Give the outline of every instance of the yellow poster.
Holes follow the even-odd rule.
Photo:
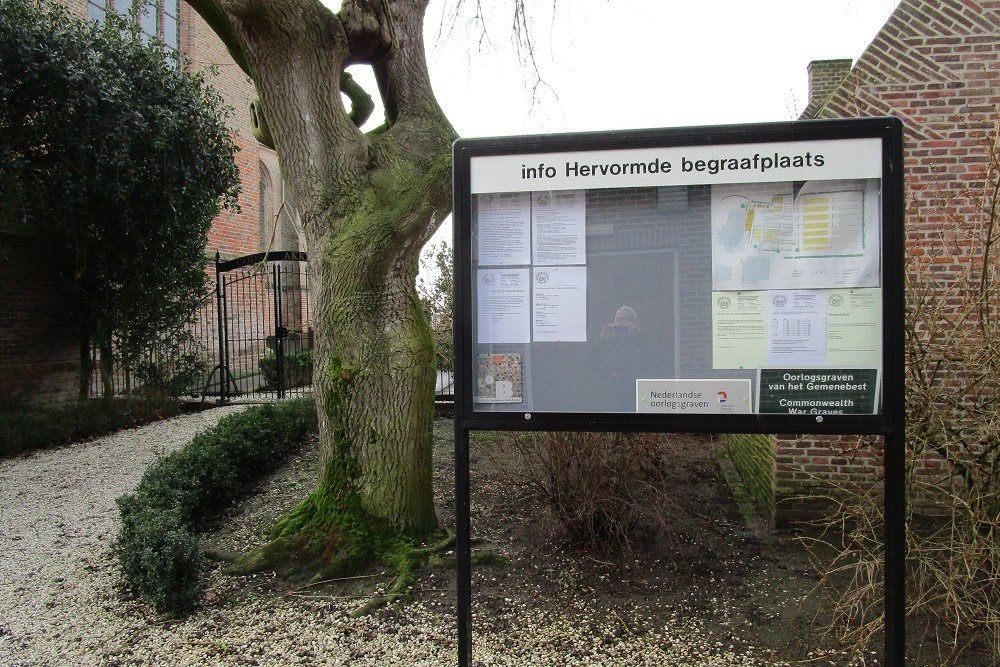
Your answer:
[[[880,287],[851,289],[827,290],[827,365],[838,367],[842,366],[880,368],[882,359],[882,337],[881,316],[882,296]]]

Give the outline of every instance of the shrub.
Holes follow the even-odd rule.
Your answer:
[[[224,418],[215,426],[195,436],[188,445],[159,461],[147,469],[135,491],[117,499],[122,526],[114,547],[126,583],[137,591],[161,613],[180,616],[192,609],[204,589],[200,574],[202,558],[194,529],[209,515],[241,498],[259,478],[271,471],[317,426],[315,407],[309,398],[280,403],[257,406]]]
[[[1000,162],[998,128],[984,137],[984,184],[924,204],[921,197],[913,197],[910,214],[915,218],[949,220],[939,234],[922,238],[907,256],[906,312],[905,332],[907,484],[906,537],[907,613],[938,622],[941,649],[951,662],[973,637],[1000,656],[1000,419],[1000,366],[997,362],[1000,339],[996,313],[1000,298]],[[835,531],[816,539],[817,568],[831,595],[830,616],[837,623],[843,639],[859,652],[866,650],[876,634],[884,628],[884,506],[881,488],[847,486],[835,513],[816,522]]]
[[[156,346],[156,351],[136,363],[135,375],[138,386],[133,390],[137,395],[149,397],[176,397],[202,389],[200,383],[209,369],[202,355],[190,351],[182,352],[179,348],[183,341],[162,341]]]
[[[149,506],[142,506],[140,501],[130,504],[122,504],[122,525],[117,552],[124,577],[132,587],[141,592],[157,610],[175,616],[181,615],[194,609],[204,590],[204,582],[200,575],[203,559],[197,538],[191,534],[177,512]]]
[[[312,381],[313,361],[313,355],[312,350],[306,350],[301,352],[286,354],[283,361],[283,367],[284,389],[309,385]],[[265,386],[271,389],[276,389],[278,384],[277,358],[273,356],[268,356],[260,359],[258,363],[259,368],[265,379]]]
[[[585,433],[556,432],[535,434],[507,433],[503,441],[518,454],[524,464],[520,478],[536,496],[545,500],[567,533],[572,544],[587,548],[631,548],[635,543],[634,529],[642,522],[657,525],[661,520],[666,491],[661,437],[653,434],[625,433]]]
[[[14,456],[45,447],[84,440],[177,414],[181,407],[179,402],[163,397],[138,399],[132,398],[82,402],[70,405],[36,410],[26,410],[0,414],[0,458]]]

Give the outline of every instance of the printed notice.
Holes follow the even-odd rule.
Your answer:
[[[586,263],[585,229],[586,215],[586,202],[585,191],[579,190],[572,191],[536,192],[532,193],[532,231],[534,255],[534,265],[581,265]]]
[[[498,354],[478,354],[477,375],[477,392],[474,398],[476,402],[485,403],[520,403],[523,399],[522,366],[522,355],[518,353],[502,353]]]
[[[526,343],[530,341],[529,289],[530,270],[526,269],[480,269],[477,274],[478,286],[478,326],[477,337],[479,343]]]
[[[752,292],[716,292],[712,294],[713,332],[713,369],[751,369],[766,365],[768,349],[768,291],[754,291]]]
[[[826,304],[824,291],[784,290],[775,290],[768,293],[770,312],[770,326],[768,364],[774,366],[791,366],[824,365],[826,361]]]
[[[882,295],[880,289],[829,290],[826,294],[827,306],[827,365],[840,366],[855,364],[866,367],[877,368],[881,366],[882,356],[882,338],[881,315]]]
[[[537,342],[556,341],[586,342],[586,303],[587,299],[586,280],[586,267],[582,266],[556,267],[535,267],[533,271],[533,340]]]
[[[492,193],[479,195],[478,205],[478,260],[481,265],[526,265],[530,263],[530,226],[531,218],[530,193]]]

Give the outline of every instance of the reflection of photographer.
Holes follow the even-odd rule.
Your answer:
[[[637,316],[634,310],[628,306],[622,306],[615,314],[614,322],[610,322],[604,325],[600,335],[601,339],[607,341],[621,337],[626,339],[638,335],[640,331],[637,321]]]
[[[609,407],[624,411],[631,411],[635,409],[635,380],[638,376],[642,361],[640,342],[640,328],[638,324],[636,312],[629,306],[622,306],[616,311],[614,321],[604,324],[600,334],[602,363],[606,381],[605,385],[610,391]]]

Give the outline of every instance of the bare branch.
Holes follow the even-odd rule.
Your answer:
[[[537,42],[529,18],[526,0],[511,0],[512,4],[511,8],[510,31],[517,58],[525,73],[525,88],[530,92],[531,105],[529,113],[533,113],[539,105],[541,98],[541,91],[546,90],[558,101],[558,95],[543,75],[536,52]],[[437,44],[451,37],[463,14],[463,10],[471,5],[473,14],[467,21],[470,27],[478,32],[478,49],[480,53],[494,46],[486,19],[486,13],[481,0],[457,0],[451,10],[443,13],[438,27]],[[552,0],[552,24],[556,21],[557,0]]]

